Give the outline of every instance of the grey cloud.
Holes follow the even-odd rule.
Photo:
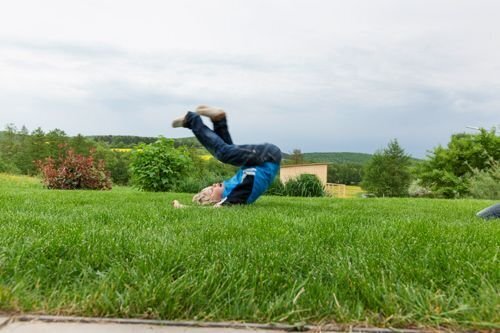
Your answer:
[[[498,87],[480,85],[469,87],[462,82],[440,83],[461,61],[445,53],[437,60],[440,49],[429,48],[429,54],[421,54],[415,44],[406,50],[347,47],[317,56],[291,56],[287,59],[244,55],[235,56],[210,53],[166,52],[148,54],[132,53],[122,49],[103,46],[60,43],[1,42],[0,47],[13,47],[38,52],[84,59],[90,63],[85,74],[86,80],[77,85],[85,94],[73,100],[67,98],[31,96],[21,92],[16,96],[0,96],[0,105],[16,105],[20,118],[8,117],[0,110],[0,122],[30,121],[36,127],[35,120],[46,123],[48,128],[59,127],[71,133],[98,134],[120,134],[182,136],[191,134],[185,130],[171,130],[168,126],[170,119],[201,103],[214,104],[230,110],[231,128],[238,143],[266,141],[277,143],[285,152],[299,147],[304,151],[356,151],[370,153],[385,146],[390,139],[397,138],[406,150],[419,158],[438,143],[445,143],[451,133],[464,130],[465,125],[476,125],[475,121],[487,122],[493,120],[492,109],[500,103],[496,91]],[[28,115],[36,110],[39,115]]]

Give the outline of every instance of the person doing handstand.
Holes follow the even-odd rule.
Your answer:
[[[256,201],[271,185],[279,170],[282,156],[279,147],[269,143],[250,145],[234,145],[228,130],[226,114],[222,109],[202,105],[196,108],[196,112],[189,111],[185,116],[175,119],[172,123],[172,127],[176,128],[181,127],[191,129],[198,140],[211,154],[221,162],[240,167],[233,177],[224,181],[205,188],[193,197],[193,202],[204,205],[224,206],[234,204],[250,204]],[[213,130],[204,125],[200,116],[205,116],[211,119],[213,126]],[[176,200],[172,204],[177,208],[184,207]]]

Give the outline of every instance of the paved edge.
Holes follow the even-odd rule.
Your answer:
[[[5,316],[0,314],[0,330],[4,327],[8,325],[11,321],[11,317]]]
[[[266,330],[270,330],[296,332],[342,332],[365,333],[416,333],[431,332],[435,333],[440,331],[435,329],[431,330],[404,329],[386,328],[371,328],[357,327],[350,325],[332,325],[332,324],[316,326],[310,325],[263,324],[234,322],[214,322],[182,321],[157,320],[137,319],[106,318],[84,317],[60,316],[38,315],[27,315],[13,315],[9,317],[0,315],[0,330],[12,322],[25,322],[38,321],[48,323],[105,323],[135,325],[148,325],[165,326],[211,328],[220,328]]]

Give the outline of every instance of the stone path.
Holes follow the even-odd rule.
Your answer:
[[[247,332],[270,333],[286,332],[282,330],[271,330],[252,328],[208,327],[162,325],[155,322],[148,324],[144,321],[139,321],[136,323],[132,321],[108,320],[104,319],[88,320],[83,321],[49,320],[39,320],[34,317],[29,320],[26,318],[16,319],[16,317],[9,318],[0,316],[0,333],[61,333],[65,332],[80,333],[147,333],[214,333],[218,332],[225,333],[243,333]]]
[[[97,333],[209,333],[245,333],[249,332],[266,333],[281,333],[293,331],[297,331],[297,327],[286,325],[249,324],[226,322],[219,323],[213,322],[180,322],[156,320],[124,319],[96,318],[73,317],[34,315],[18,315],[10,316],[0,314],[0,333],[58,333],[67,332],[82,333],[86,332]],[[366,333],[421,333],[426,332],[421,330],[407,330],[370,328],[342,327],[330,325],[321,327],[310,326],[300,327],[299,330],[310,332],[343,332]],[[433,330],[434,333],[439,331]]]

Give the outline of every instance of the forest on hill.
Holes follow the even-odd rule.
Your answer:
[[[315,163],[341,163],[339,164],[348,163],[365,164],[372,156],[371,154],[351,152],[314,152],[310,153],[304,153],[304,160]]]

